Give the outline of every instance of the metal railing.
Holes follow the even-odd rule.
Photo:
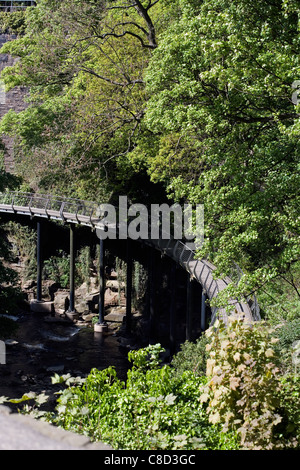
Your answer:
[[[0,212],[23,214],[33,217],[45,217],[51,219],[86,225],[96,228],[98,227],[103,230],[104,226],[101,220],[105,217],[105,213],[101,208],[101,204],[94,202],[53,195],[13,192],[4,192],[0,194]],[[209,300],[216,298],[221,291],[226,288],[231,281],[229,278],[223,279],[215,279],[213,273],[216,268],[213,264],[204,259],[198,259],[194,251],[184,241],[161,236],[161,238],[155,240],[150,238],[140,241],[155,248],[172,259],[181,266],[196,280],[201,284]],[[256,301],[242,303],[236,300],[231,300],[232,310],[244,315],[249,320],[260,321],[259,308]],[[212,315],[212,324],[218,316],[226,320],[227,316],[226,308],[217,308],[211,307]]]
[[[10,12],[18,10],[26,9],[26,8],[31,6],[35,6],[35,2],[30,0],[24,0],[22,1],[14,0],[12,1],[0,1],[0,10],[4,10],[5,11]]]
[[[103,218],[103,216],[99,210],[99,204],[93,202],[52,195],[30,193],[10,192],[0,193],[0,204],[7,206],[7,211],[22,213],[23,212],[27,213],[28,212],[32,215],[48,217],[49,218],[59,218],[63,221],[70,219],[71,222],[76,222],[80,223],[79,216],[86,217],[86,223],[93,226]]]

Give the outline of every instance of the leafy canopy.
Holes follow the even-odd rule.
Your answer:
[[[5,69],[1,76],[8,89],[17,86],[29,86],[28,107],[23,113],[9,112],[1,122],[1,131],[17,136],[15,153],[19,169],[34,189],[56,190],[81,197],[104,200],[110,197],[111,192],[128,189],[132,183],[134,171],[126,156],[133,147],[136,135],[140,133],[146,100],[142,74],[148,63],[152,50],[156,47],[156,30],[154,22],[162,27],[166,15],[159,16],[165,10],[156,2],[108,1],[40,0],[35,8],[26,11],[26,34],[4,45],[1,51],[20,58],[14,67]]]
[[[171,197],[180,202],[205,203],[205,243],[200,255],[210,257],[218,267],[217,275],[231,274],[237,262],[244,273],[239,284],[241,293],[249,293],[280,273],[286,273],[299,256],[299,157],[300,107],[292,99],[294,81],[300,76],[299,55],[299,21],[296,3],[289,1],[248,1],[208,0],[201,2],[178,0],[183,14],[159,37],[159,44],[154,52],[145,76],[149,96],[145,122],[152,134],[151,139],[139,143],[132,157],[146,159],[153,181],[163,181]]]

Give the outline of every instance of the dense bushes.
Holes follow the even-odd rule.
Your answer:
[[[189,370],[181,374],[175,374],[175,369],[167,365],[160,365],[159,354],[162,350],[159,344],[129,353],[129,358],[133,363],[132,369],[128,373],[126,384],[117,379],[114,368],[109,368],[103,371],[93,369],[83,385],[67,388],[59,397],[57,410],[58,414],[54,419],[55,423],[67,429],[83,433],[94,439],[110,443],[114,448],[139,450],[144,449],[234,449],[239,446],[234,432],[220,433],[220,426],[209,424],[205,405],[201,405],[199,401],[199,389],[206,381],[205,376],[198,377]]]
[[[239,319],[229,317],[228,325],[218,324],[206,334],[211,337],[211,341],[207,348],[209,352],[209,358],[207,362],[207,370],[208,384],[204,387],[201,401],[208,402],[209,421],[213,423],[223,423],[225,432],[229,429],[236,431],[240,435],[242,447],[253,449],[266,449],[283,448],[297,446],[296,437],[285,431],[292,428],[296,431],[297,425],[294,421],[297,417],[289,411],[288,405],[283,399],[285,395],[282,380],[282,374],[278,366],[279,360],[276,356],[274,346],[279,340],[273,336],[274,331],[265,322],[258,322],[249,324]],[[283,414],[288,423],[288,429],[282,429],[279,435],[278,426],[283,420]],[[291,390],[288,386],[286,389],[293,394],[299,384],[294,382]]]
[[[110,443],[116,449],[276,449],[299,448],[300,418],[298,407],[300,392],[300,382],[298,374],[283,375],[275,346],[278,341],[273,330],[264,322],[248,324],[238,319],[230,319],[228,326],[218,323],[207,331],[206,335],[195,343],[185,343],[170,365],[161,365],[159,358],[162,349],[159,344],[128,353],[133,365],[128,374],[126,383],[119,380],[113,367],[100,372],[94,368],[83,384],[72,386],[61,392],[55,417],[51,419],[59,426],[88,435],[93,439]],[[206,375],[197,367],[208,354]]]
[[[92,369],[87,378],[55,375],[52,380],[59,388],[56,408],[52,413],[33,410],[36,417],[41,417],[62,428],[88,436],[93,440],[109,443],[114,449],[133,450],[247,450],[299,449],[300,435],[300,378],[296,370],[287,373],[279,355],[277,332],[265,322],[247,323],[238,318],[230,318],[227,325],[217,322],[195,343],[186,342],[170,364],[163,364],[161,360],[163,349],[160,344],[129,352],[128,358],[132,363],[125,382],[118,379],[115,369],[111,367],[103,370]],[[46,397],[30,393],[13,403],[36,399],[38,406],[46,401]],[[24,411],[28,412],[32,409],[27,406]]]
[[[289,322],[282,322],[276,330],[276,335],[278,338],[278,342],[275,346],[276,351],[281,361],[281,365],[285,372],[293,372],[295,368],[292,360],[293,356],[291,352],[298,342],[300,346],[300,318],[297,318]]]
[[[208,355],[206,350],[206,346],[208,343],[208,339],[204,334],[198,339],[194,343],[187,341],[181,346],[181,350],[175,355],[172,361],[172,365],[174,369],[176,374],[181,374],[185,371],[188,370],[192,372],[197,376],[201,376],[205,375],[206,369],[206,363]]]

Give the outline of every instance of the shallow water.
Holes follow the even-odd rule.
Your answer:
[[[61,324],[53,322],[46,322],[43,315],[34,313],[22,312],[17,321],[19,327],[17,333],[6,341],[6,365],[0,365],[0,396],[5,396],[11,398],[17,398],[30,391],[39,391],[51,388],[51,378],[56,372],[60,375],[68,373],[74,376],[85,377],[92,368],[104,369],[110,366],[114,366],[120,379],[125,379],[128,368],[127,350],[121,347],[115,332],[110,329],[108,334],[95,333],[93,328],[85,326],[79,327],[74,324]]]

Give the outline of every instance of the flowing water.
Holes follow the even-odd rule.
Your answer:
[[[51,378],[56,372],[60,375],[69,373],[73,376],[85,377],[92,368],[104,369],[110,366],[114,366],[120,379],[124,380],[128,369],[127,350],[121,347],[115,330],[110,328],[107,334],[95,333],[91,326],[78,326],[73,323],[62,323],[54,321],[51,317],[47,319],[44,315],[35,313],[21,312],[20,315],[11,317],[19,326],[16,334],[6,341],[6,364],[0,364],[0,397],[18,398],[30,391],[38,392],[51,389]]]

